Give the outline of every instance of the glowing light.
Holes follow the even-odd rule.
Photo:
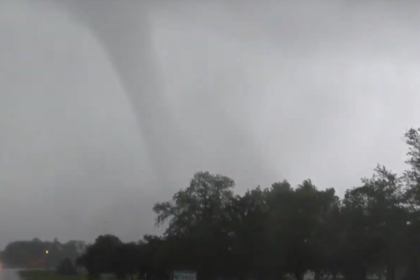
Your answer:
[[[49,252],[47,249],[45,252],[48,256]]]

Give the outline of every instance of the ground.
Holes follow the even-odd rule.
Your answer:
[[[67,276],[58,274],[53,270],[21,270],[18,272],[22,280],[86,280],[86,276],[82,275]]]

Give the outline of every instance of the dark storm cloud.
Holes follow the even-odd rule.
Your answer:
[[[239,192],[260,183],[266,186],[274,180],[289,179],[295,184],[308,177],[321,187],[336,187],[339,191],[358,183],[360,177],[369,175],[377,162],[401,171],[405,150],[401,138],[403,131],[418,122],[417,110],[420,68],[415,14],[419,6],[372,1],[259,1],[211,1],[154,2],[121,0],[81,1],[8,1],[1,3],[0,32],[4,43],[0,47],[0,123],[2,130],[0,169],[0,182],[3,188],[0,203],[1,245],[17,238],[76,238],[92,240],[98,234],[108,232],[117,234],[126,240],[138,239],[142,234],[153,231],[152,202],[170,197],[174,191],[186,186],[194,171],[205,170],[226,174],[237,180]]]

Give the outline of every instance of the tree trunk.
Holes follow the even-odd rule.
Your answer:
[[[304,276],[304,273],[299,271],[296,271],[294,274],[296,280],[303,280]]]
[[[396,269],[395,265],[390,263],[386,267],[386,280],[395,280],[396,274]]]
[[[367,275],[367,271],[366,267],[362,266],[358,266],[360,267],[355,267],[345,273],[345,279],[348,280],[366,280]]]

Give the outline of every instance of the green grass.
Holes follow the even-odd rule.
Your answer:
[[[87,280],[86,276],[82,275],[77,275],[69,276],[57,274],[56,271],[52,270],[21,270],[18,272],[22,280]]]

